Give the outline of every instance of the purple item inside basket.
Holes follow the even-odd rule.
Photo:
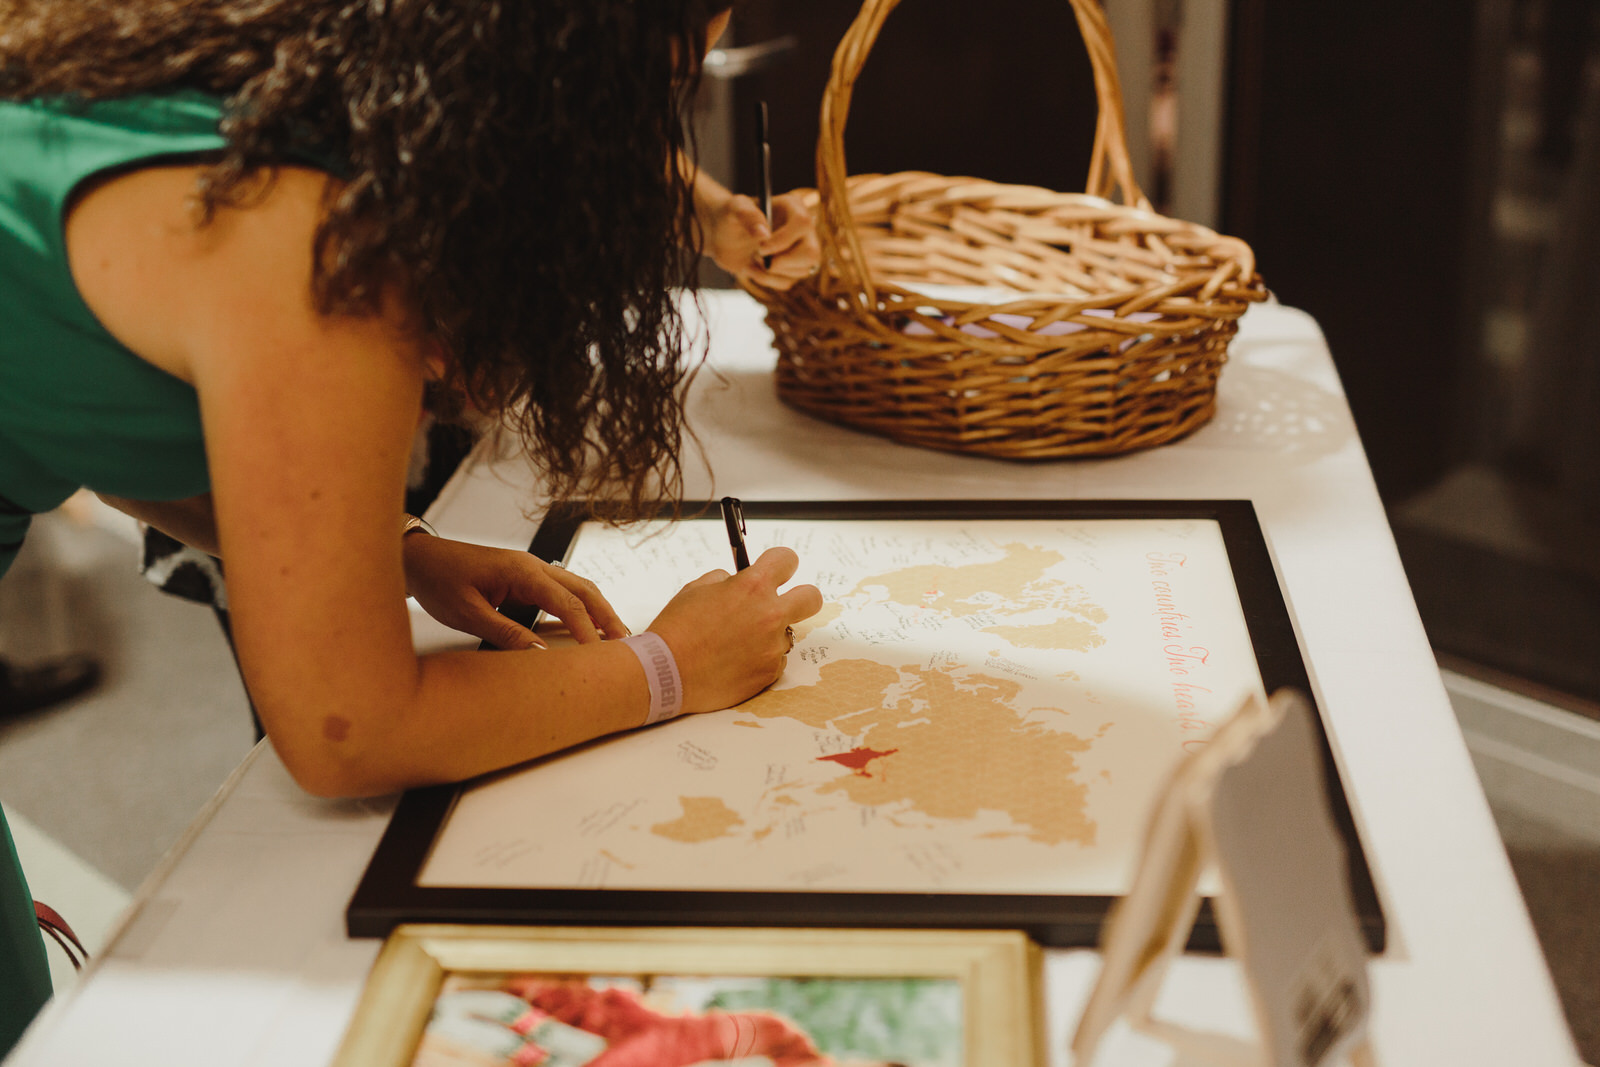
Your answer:
[[[980,321],[992,321],[1013,329],[1030,331],[1040,336],[1058,336],[1079,332],[1087,327],[1079,323],[1068,321],[1053,322],[1034,330],[1031,325],[1035,320],[1030,316],[1011,313],[995,313]],[[989,339],[1001,336],[998,332],[982,325],[979,321],[960,326],[961,332],[978,338]],[[910,336],[932,336],[935,331],[923,323],[911,321],[901,331]],[[1158,312],[1134,312],[1123,317],[1126,321],[1149,322],[1161,318]],[[1084,309],[1081,314],[1099,317],[1114,318],[1114,312],[1109,309]],[[946,325],[954,325],[956,316],[946,315],[939,320]]]

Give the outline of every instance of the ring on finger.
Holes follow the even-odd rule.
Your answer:
[[[795,644],[795,634],[792,626],[786,626],[784,633],[787,640],[787,646],[785,654],[792,650]]]

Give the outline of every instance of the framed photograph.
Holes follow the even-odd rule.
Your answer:
[[[1108,907],[1129,888],[1149,807],[1174,766],[1250,695],[1312,688],[1262,533],[1248,501],[1032,501],[750,502],[744,504],[750,557],[775,544],[795,548],[802,564],[794,580],[819,586],[825,608],[800,626],[782,679],[738,707],[634,730],[462,785],[412,791],[403,798],[346,913],[352,936],[382,936],[400,922],[1023,929],[1046,946],[1094,945]],[[715,511],[618,530],[584,520],[582,507],[548,515],[530,550],[597,581],[629,627],[641,632],[685,581],[734,563],[725,527]],[[1384,919],[1326,738],[1319,730],[1333,810],[1347,846],[1352,883],[1369,944],[1381,951]],[[1220,947],[1209,909],[1196,925],[1192,948]]]
[[[406,925],[393,932],[374,967],[333,1067],[861,1067],[1041,1067],[1038,951],[1021,933],[996,931],[729,930],[485,927]]]

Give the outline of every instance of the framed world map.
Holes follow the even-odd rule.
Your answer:
[[[1023,928],[1045,945],[1093,945],[1108,906],[1128,888],[1151,801],[1170,771],[1248,696],[1311,687],[1253,508],[1244,501],[749,502],[744,505],[751,555],[776,544],[795,548],[802,564],[794,580],[818,585],[825,608],[802,625],[780,681],[737,707],[621,734],[461,785],[412,791],[403,798],[346,915],[352,936],[380,936],[405,921],[691,925]],[[530,550],[596,581],[631,628],[641,631],[683,583],[733,560],[715,512],[618,529],[584,521],[585,509],[571,506],[547,515]],[[1324,735],[1331,808],[1346,841],[1353,887],[1369,943],[1381,948],[1384,921]],[[1208,909],[1196,927],[1193,947],[1218,947]]]

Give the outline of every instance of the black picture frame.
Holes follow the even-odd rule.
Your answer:
[[[417,878],[464,785],[454,784],[411,790],[402,797],[346,910],[347,932],[353,937],[383,937],[402,923],[485,923],[513,925],[807,927],[1021,929],[1045,947],[1080,947],[1096,945],[1106,913],[1117,898],[1108,896],[927,893],[660,890],[567,888],[434,887],[417,885]],[[1254,506],[1247,500],[974,500],[745,501],[747,519],[900,520],[998,519],[1002,520],[1201,519],[1218,523],[1265,691],[1296,688],[1317,706],[1295,631]],[[1369,950],[1380,954],[1386,946],[1386,920],[1319,711],[1317,736],[1323,757],[1331,813],[1346,845],[1350,888]],[[551,509],[528,550],[543,559],[561,562],[590,509],[580,503]],[[1209,902],[1203,903],[1187,947],[1194,951],[1221,951],[1220,932]],[[683,516],[683,521],[721,521],[715,507]],[[538,620],[534,610],[518,619],[529,626]]]

